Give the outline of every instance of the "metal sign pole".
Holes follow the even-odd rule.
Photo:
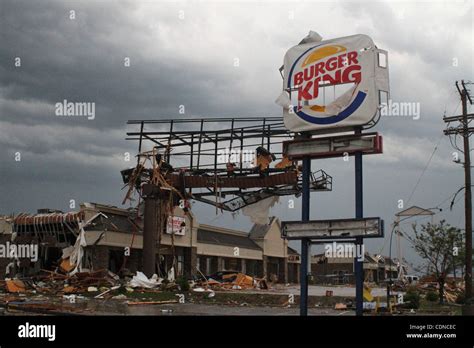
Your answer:
[[[355,157],[355,201],[356,205],[355,214],[355,218],[363,218],[363,156],[362,152],[356,152]],[[364,255],[361,262],[356,255],[354,262],[355,267],[356,295],[356,316],[363,316],[363,284],[364,280],[363,263]],[[356,237],[355,245],[357,249],[355,250],[362,250],[363,242],[363,237]],[[361,134],[361,129],[357,129],[354,134]]]
[[[310,248],[310,240],[307,238],[302,238],[301,243],[301,264],[300,268],[301,270],[300,274],[301,279],[300,284],[300,316],[307,316],[308,308],[308,264]],[[309,222],[310,208],[310,182],[311,160],[309,156],[303,157],[302,182],[302,222]]]

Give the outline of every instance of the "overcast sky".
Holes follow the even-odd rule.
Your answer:
[[[420,104],[420,117],[383,117],[376,128],[384,137],[384,154],[364,157],[364,216],[382,216],[389,232],[401,198],[407,206],[435,207],[442,203],[443,211],[435,216],[459,227],[463,224],[463,200],[459,199],[453,210],[449,210],[450,197],[463,183],[463,171],[461,166],[452,162],[452,148],[447,137],[443,136],[443,115],[460,114],[459,97],[454,86],[456,80],[473,80],[473,1],[347,2],[277,1],[251,2],[165,1],[10,1],[0,0],[0,167],[1,187],[0,214],[31,212],[47,207],[69,211],[69,200],[98,202],[120,206],[124,194],[119,171],[130,166],[123,159],[123,152],[136,153],[136,144],[125,140],[126,120],[181,117],[280,116],[282,110],[273,102],[280,93],[281,79],[278,69],[288,48],[296,44],[312,29],[327,39],[360,33],[370,35],[379,47],[388,50],[392,101]],[[354,216],[353,161],[331,160],[313,161],[312,168],[325,170],[335,178],[333,192],[312,194],[311,218],[345,218]],[[193,208],[200,222],[248,230],[252,226],[247,217],[215,216],[215,209],[195,204]],[[96,103],[96,117],[92,120],[82,117],[56,117],[54,105],[63,100]],[[298,219],[300,215],[299,199],[294,209],[287,209],[289,197],[285,197],[271,212],[285,220]],[[367,242],[368,251],[388,253],[388,246],[380,239]],[[417,262],[407,242],[402,242],[404,256],[413,262]],[[437,143],[437,148],[424,175],[419,179]],[[186,115],[179,114],[179,105],[185,105]],[[401,226],[408,233],[411,225],[407,223]],[[126,58],[130,58],[130,67],[123,66]],[[15,161],[16,152],[21,154],[21,161]],[[233,66],[237,57],[240,66]]]

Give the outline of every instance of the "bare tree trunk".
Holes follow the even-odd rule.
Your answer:
[[[444,289],[445,279],[443,278],[439,278],[438,282],[439,286],[439,303],[442,304],[444,303]]]

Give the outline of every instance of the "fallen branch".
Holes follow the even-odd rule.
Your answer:
[[[163,304],[167,304],[178,303],[178,301],[176,300],[167,300],[165,301],[157,301],[139,302],[127,302],[128,305],[148,305]]]

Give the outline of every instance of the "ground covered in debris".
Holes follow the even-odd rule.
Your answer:
[[[299,286],[288,284],[271,284],[262,279],[256,278],[237,272],[221,272],[214,277],[204,276],[193,281],[171,278],[163,279],[155,275],[150,278],[139,272],[132,276],[121,278],[106,269],[93,272],[62,273],[45,271],[33,277],[0,281],[0,312],[4,315],[26,314],[37,315],[59,314],[64,315],[297,315],[299,304]],[[399,285],[393,288],[392,314],[400,315],[433,314],[459,315],[461,306],[454,299],[454,294],[461,291],[450,284],[446,288],[448,295],[444,304],[438,304],[436,282],[427,281],[416,286],[406,287]],[[312,315],[354,315],[354,286],[336,286],[310,285],[308,304]],[[367,315],[383,314],[384,310],[379,306],[381,302],[386,300],[386,289],[378,287],[369,288],[366,283],[364,294],[365,302],[374,305],[367,307]],[[400,303],[395,300],[400,293],[406,299]]]

